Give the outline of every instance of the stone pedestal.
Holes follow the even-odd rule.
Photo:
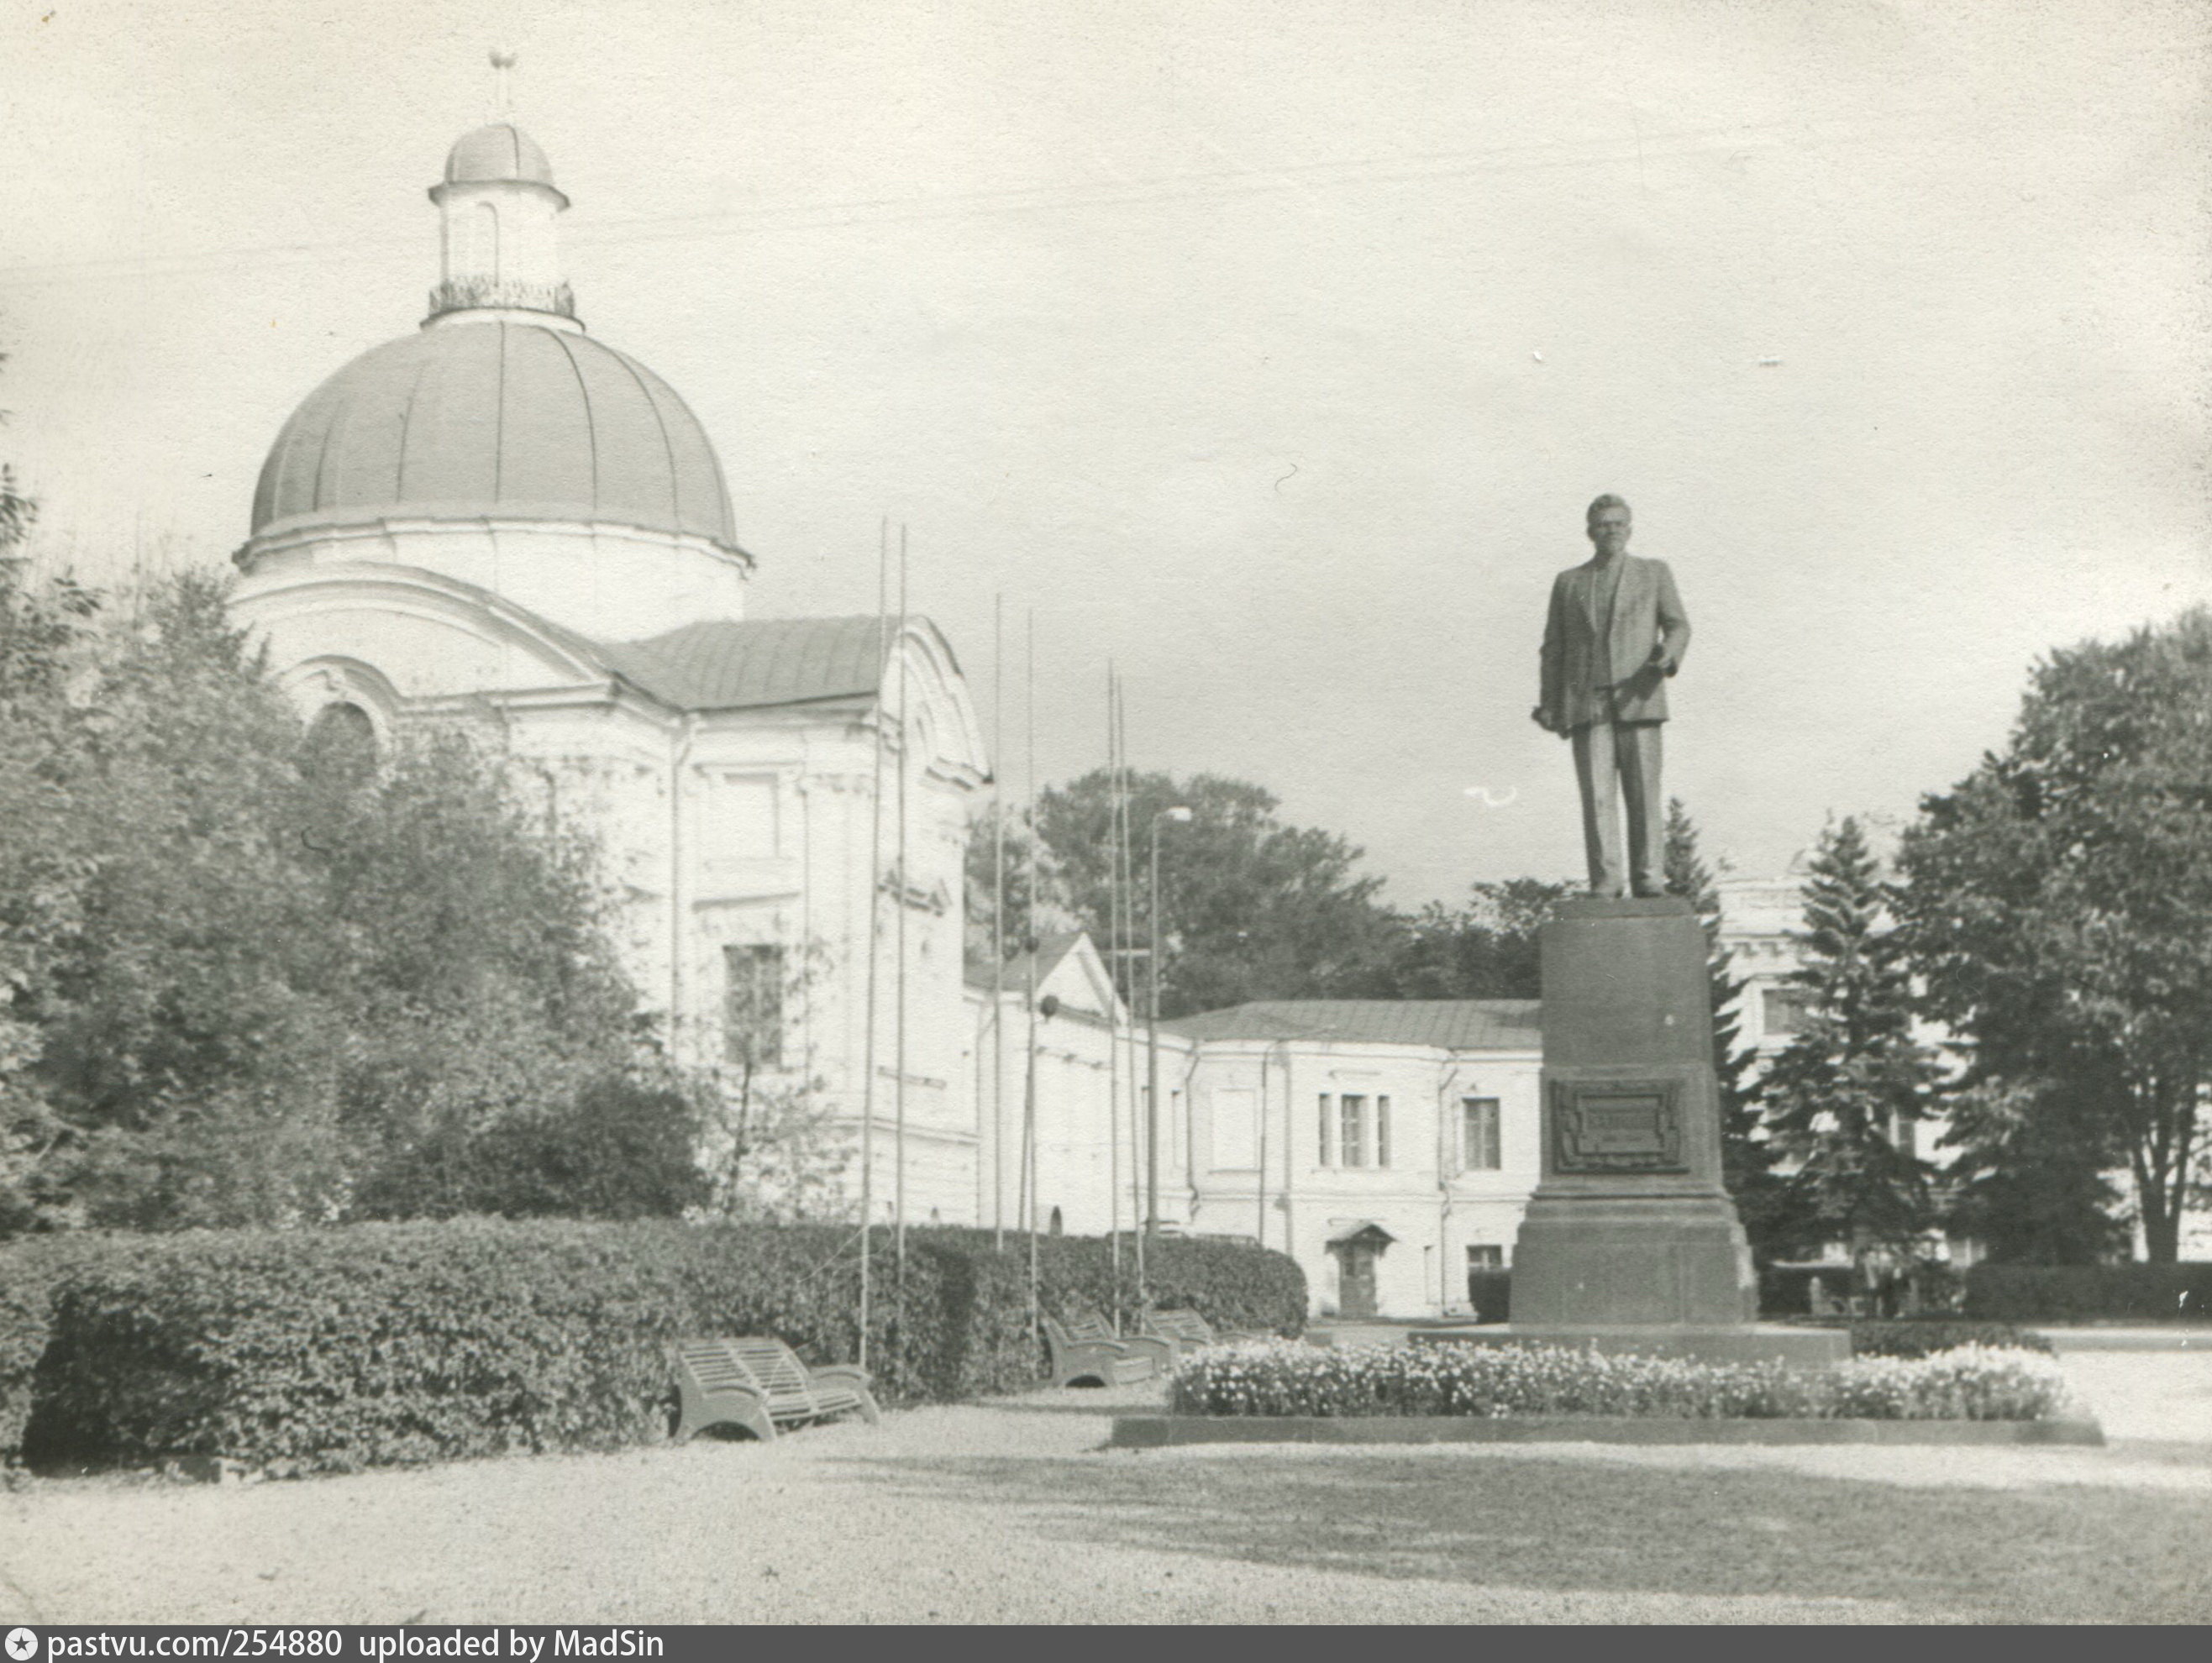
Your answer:
[[[1788,1353],[1796,1361],[1828,1361],[1842,1356],[1848,1339],[1837,1332],[1754,1330],[1758,1288],[1748,1243],[1723,1183],[1705,935],[1687,901],[1675,897],[1565,901],[1542,928],[1543,1051],[1542,1171],[1518,1235],[1512,1271],[1512,1329],[1483,1335],[1729,1358]]]

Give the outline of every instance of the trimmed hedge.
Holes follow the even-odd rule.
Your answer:
[[[1511,1272],[1510,1268],[1468,1272],[1468,1289],[1476,1323],[1483,1325],[1510,1322]]]
[[[1853,1356],[1917,1358],[1966,1346],[2025,1350],[2050,1355],[2055,1349],[2045,1335],[2004,1322],[1964,1320],[1947,1315],[1892,1320],[1855,1319],[1847,1323]]]
[[[1971,1317],[2013,1321],[2126,1320],[2141,1321],[2212,1318],[2212,1262],[2197,1261],[2167,1265],[2136,1264],[2075,1265],[1977,1265],[1966,1272],[1965,1313]]]
[[[303,1472],[524,1451],[605,1449],[665,1437],[672,1390],[665,1347],[686,1333],[775,1333],[811,1363],[852,1361],[858,1355],[859,1233],[845,1227],[460,1220],[292,1232],[242,1231],[75,1242],[44,1288],[0,1309],[0,1389],[9,1387],[27,1459],[134,1463],[185,1454],[222,1455],[278,1472]],[[902,1286],[890,1230],[877,1229],[868,1366],[884,1399],[949,1399],[1019,1388],[1044,1378],[1044,1354],[1030,1333],[1025,1241],[996,1251],[987,1231],[910,1229]],[[1168,1241],[1150,1247],[1151,1290],[1158,1303],[1189,1303],[1221,1325],[1297,1328],[1304,1310],[1304,1278],[1284,1255],[1225,1241]],[[1040,1293],[1048,1309],[1114,1306],[1110,1245],[1102,1240],[1040,1241]],[[0,1251],[0,1287],[30,1286],[13,1274],[35,1255],[21,1246]],[[1125,1242],[1124,1316],[1135,1314]],[[21,1381],[35,1354],[27,1406]]]
[[[54,1304],[74,1270],[113,1251],[110,1236],[88,1233],[33,1236],[0,1247],[0,1464],[12,1459],[21,1448],[24,1428],[31,1413],[35,1372],[48,1346]]]
[[[1136,1280],[1136,1238],[1133,1232],[1121,1236],[1117,1286],[1113,1237],[1038,1237],[1040,1303],[1060,1315],[1094,1308],[1130,1332],[1146,1308],[1196,1309],[1216,1328],[1298,1336],[1305,1324],[1308,1293],[1304,1273],[1290,1256],[1237,1239],[1181,1236],[1158,1236],[1145,1243],[1146,1279],[1141,1291]],[[909,1231],[909,1241],[927,1240],[985,1262],[994,1258],[993,1231],[940,1226],[925,1232]],[[1028,1238],[1009,1231],[1005,1249],[1018,1286],[1017,1318],[1026,1333]]]

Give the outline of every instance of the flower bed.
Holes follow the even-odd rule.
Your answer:
[[[1182,1416],[1303,1417],[1583,1416],[1685,1419],[2055,1420],[2080,1413],[2054,1361],[2031,1352],[1968,1346],[1920,1359],[1863,1358],[1820,1370],[1793,1371],[1778,1363],[1724,1364],[1538,1346],[1373,1346],[1321,1350],[1294,1344],[1261,1343],[1209,1349],[1185,1358],[1172,1375],[1169,1405]]]

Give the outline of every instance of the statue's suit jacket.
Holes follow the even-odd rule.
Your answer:
[[[1690,627],[1666,562],[1624,555],[1608,634],[1601,645],[1595,560],[1559,574],[1555,580],[1540,655],[1541,706],[1564,731],[1601,719],[1625,722],[1663,721],[1668,717],[1665,683],[1674,669],[1662,671],[1650,662],[1654,646],[1663,641],[1677,665],[1690,638]],[[1600,684],[1618,680],[1613,697],[1607,701]]]

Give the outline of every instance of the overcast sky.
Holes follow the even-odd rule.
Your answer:
[[[1289,817],[1352,837],[1401,903],[1459,895],[1471,879],[1580,869],[1567,749],[1528,719],[1551,576],[1583,558],[1583,505],[1608,489],[1635,505],[1634,552],[1670,561],[1697,634],[1674,689],[1667,782],[1741,871],[1777,871],[1832,811],[1907,811],[2003,740],[2031,661],[2049,647],[2164,618],[2212,593],[2206,393],[2212,368],[2212,8],[2149,0],[1922,4],[1210,0],[752,0],[748,3],[82,3],[0,0],[0,446],[43,501],[42,553],[101,576],[146,559],[221,561],[243,538],[260,458],[291,408],[352,356],[416,326],[437,263],[432,184],[451,141],[489,112],[488,46],[519,50],[515,109],[572,199],[562,246],[586,326],[661,373],[696,410],[723,458],[760,616],[872,610],[879,519],[910,525],[914,604],[947,628],[990,725],[994,595],[1009,620],[1008,778],[1020,789],[1019,634],[1036,609],[1039,773],[1051,781],[1103,760],[1106,660],[1123,669],[1138,766],[1231,773],[1278,792]]]

